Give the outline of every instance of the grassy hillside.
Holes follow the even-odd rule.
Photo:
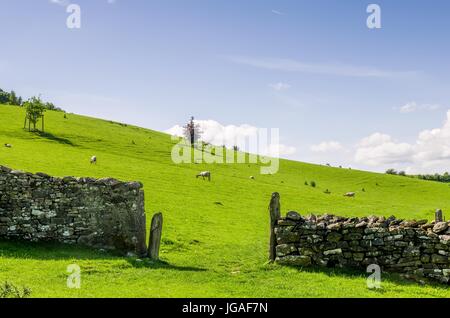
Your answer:
[[[0,242],[0,282],[8,280],[16,284],[30,286],[35,297],[301,297],[449,297],[450,291],[442,286],[420,286],[403,280],[395,275],[383,276],[383,291],[371,291],[367,289],[364,274],[346,271],[284,268],[266,263],[269,225],[267,208],[271,192],[278,191],[281,195],[283,213],[294,209],[302,213],[330,213],[351,216],[374,214],[406,218],[431,219],[437,207],[450,214],[450,187],[446,184],[422,181],[416,179],[314,165],[281,160],[279,174],[261,176],[257,164],[209,165],[174,165],[169,157],[174,143],[168,135],[149,130],[81,116],[52,112],[46,112],[46,134],[41,136],[22,130],[24,111],[18,107],[0,106],[0,144],[11,143],[13,148],[0,147],[0,164],[16,169],[60,176],[68,175],[102,177],[110,176],[123,180],[138,180],[143,182],[146,196],[146,209],[149,219],[156,210],[164,213],[162,258],[167,264],[152,264],[85,249],[55,245]],[[66,288],[66,266],[75,262],[82,268],[82,289],[72,290]],[[212,182],[196,179],[195,174],[203,170],[212,170]],[[356,198],[345,198],[342,194],[351,191],[358,192]],[[98,156],[98,166],[90,165],[89,158],[93,155]],[[303,184],[313,180],[318,184],[316,188]],[[324,194],[325,189],[329,189],[332,194]]]

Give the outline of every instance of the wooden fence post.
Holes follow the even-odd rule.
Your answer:
[[[280,197],[279,193],[276,192],[272,194],[271,199],[269,206],[270,218],[270,240],[269,257],[270,261],[275,261],[276,255],[276,236],[274,230],[277,222],[281,215],[280,212]]]
[[[163,222],[163,218],[162,213],[158,213],[153,216],[151,224],[148,250],[148,254],[150,258],[154,260],[158,260],[159,258],[159,252],[161,239]]]
[[[443,213],[441,209],[437,209],[439,210],[436,210],[435,215],[435,221],[436,223],[441,222],[443,222]]]

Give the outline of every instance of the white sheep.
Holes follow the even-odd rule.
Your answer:
[[[97,162],[97,158],[98,157],[95,156],[91,157],[90,162],[92,164],[96,164]]]
[[[3,145],[7,148],[12,148],[12,145],[10,144],[5,144]]]
[[[209,181],[211,181],[211,172],[207,171],[203,171],[205,172],[200,172],[200,173],[196,175],[196,178],[202,177],[204,181],[205,178],[208,178]]]
[[[349,192],[345,194],[344,195],[344,196],[349,197],[355,197],[356,193],[354,192]]]

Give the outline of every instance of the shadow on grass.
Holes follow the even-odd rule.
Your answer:
[[[128,261],[133,267],[138,268],[164,269],[171,270],[183,271],[187,271],[202,272],[207,271],[207,269],[188,266],[181,266],[173,265],[167,262],[160,260],[153,260],[146,258],[147,259],[140,260],[132,259],[128,259]]]
[[[345,269],[333,267],[300,267],[296,266],[282,265],[282,267],[286,267],[298,270],[298,271],[310,273],[319,273],[327,275],[329,277],[353,278],[357,278],[365,280],[368,278],[371,273],[366,273],[364,270],[356,268],[345,268]],[[383,281],[399,285],[408,286],[422,286],[424,285],[415,280],[406,278],[401,276],[401,273],[393,273],[381,272],[381,286],[383,285]],[[423,278],[423,281],[427,283],[423,286],[431,286],[446,289],[449,287],[439,283],[435,281]],[[371,291],[381,294],[385,294],[386,290],[382,288],[378,289],[371,289]]]
[[[58,137],[50,133],[46,132],[42,132],[38,131],[39,132],[35,132],[35,134],[42,138],[52,141],[62,144],[72,146],[77,146],[72,141],[66,138]]]
[[[206,271],[206,269],[194,267],[173,265],[164,261],[156,261],[145,258],[140,259],[125,257],[119,253],[111,251],[102,251],[93,249],[86,247],[75,246],[58,243],[39,243],[15,241],[0,241],[0,257],[4,257],[27,260],[27,259],[44,261],[49,260],[66,260],[70,261],[77,260],[126,260],[132,267],[137,268],[161,269],[181,271]]]
[[[38,243],[18,241],[10,241],[0,240],[0,256],[19,259],[48,260],[70,260],[74,259],[85,260],[104,260],[117,258],[121,255],[109,252],[104,252],[84,247],[68,245],[57,243]]]

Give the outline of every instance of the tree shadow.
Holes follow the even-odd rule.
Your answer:
[[[138,268],[162,269],[181,271],[204,272],[208,270],[207,269],[189,266],[181,266],[173,265],[165,261],[161,260],[153,260],[146,258],[144,259],[128,259],[128,261],[133,267]]]
[[[135,268],[139,268],[160,269],[182,271],[193,271],[195,272],[206,271],[206,269],[194,267],[173,265],[164,261],[156,261],[145,258],[125,257],[121,253],[113,251],[104,251],[82,246],[70,245],[59,243],[39,243],[19,241],[4,241],[0,240],[0,257],[4,257],[27,260],[27,259],[44,261],[49,260],[66,260],[70,261],[79,260],[96,260],[100,261],[113,260],[125,260]]]
[[[35,134],[42,138],[52,141],[62,144],[72,146],[78,146],[75,144],[70,140],[66,138],[58,137],[52,134],[47,132],[42,132],[39,131],[35,132]]]

